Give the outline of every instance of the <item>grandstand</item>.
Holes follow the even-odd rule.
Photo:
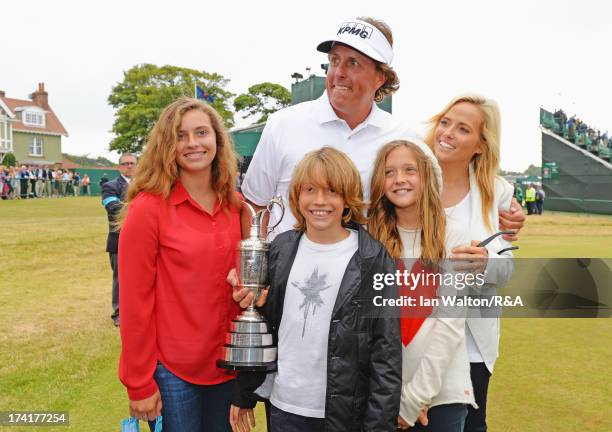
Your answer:
[[[575,116],[568,119],[562,110],[553,113],[540,108],[540,123],[542,135],[542,184],[547,195],[545,207],[551,210],[612,214],[612,164],[610,163],[612,142],[606,133],[602,134],[579,120]]]

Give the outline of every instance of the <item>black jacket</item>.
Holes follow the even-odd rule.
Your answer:
[[[125,195],[127,190],[128,184],[126,180],[121,176],[102,185],[102,203],[106,210],[109,223],[109,233],[107,239],[106,251],[110,253],[117,253],[118,251],[119,232],[113,229],[112,224],[122,208],[122,203],[125,199]]]
[[[384,310],[373,305],[373,297],[378,294],[388,298],[397,298],[397,289],[394,285],[377,292],[373,288],[373,274],[378,273],[395,273],[395,265],[383,246],[360,227],[355,227],[358,231],[358,249],[348,263],[332,313],[328,343],[327,380],[325,411],[325,431],[396,431],[400,403],[402,355],[399,318],[382,318]],[[262,311],[269,321],[276,343],[282,317],[285,291],[289,274],[294,261],[302,232],[293,230],[281,234],[272,242],[269,259],[270,293]],[[258,397],[252,393],[265,380],[265,374],[259,373],[241,372],[236,382],[234,405],[247,408],[255,405]]]

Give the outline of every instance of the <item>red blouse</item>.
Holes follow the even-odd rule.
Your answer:
[[[120,310],[122,347],[119,370],[120,379],[126,387],[130,400],[141,400],[153,395],[158,388],[153,378],[158,359],[177,376],[191,383],[208,385],[226,382],[234,377],[216,366],[230,321],[241,311],[232,298],[232,287],[225,281],[229,270],[235,266],[236,246],[241,237],[239,209],[231,209],[227,212],[221,209],[218,199],[211,215],[189,196],[181,183],[177,182],[168,200],[148,193],[140,193],[130,204],[128,215],[122,228],[119,243]]]

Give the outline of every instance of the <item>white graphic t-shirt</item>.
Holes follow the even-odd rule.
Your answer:
[[[327,353],[330,322],[341,282],[348,264],[358,247],[358,234],[350,229],[350,234],[345,240],[331,244],[321,244],[310,241],[305,233],[301,238],[296,257],[289,275],[284,301],[283,312],[278,335],[278,367],[270,399],[271,403],[281,410],[302,416],[321,418],[325,417],[325,401],[327,378]]]

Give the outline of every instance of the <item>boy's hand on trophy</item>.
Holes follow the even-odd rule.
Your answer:
[[[237,286],[239,282],[238,276],[235,268],[232,268],[229,272],[227,276],[226,281],[235,289]],[[235,297],[234,300],[236,300],[237,301]]]
[[[266,302],[268,296],[269,290],[269,286],[264,289],[261,290],[260,295],[258,300],[256,301],[255,306],[260,307],[262,307]]]
[[[246,308],[252,302],[253,298],[253,293],[247,288],[241,288],[238,286],[239,282],[239,279],[235,268],[232,268],[229,272],[227,276],[226,281],[231,285],[233,290],[232,293],[233,300],[238,303],[240,303],[241,308]]]
[[[239,303],[241,308],[247,308],[253,302],[254,294],[250,289],[246,288],[242,288],[234,287],[232,295],[234,300]],[[265,303],[267,299],[269,288],[267,287],[261,291],[260,295],[258,299],[255,303],[255,307],[262,307]]]
[[[238,287],[239,281],[237,273],[235,269],[231,269],[227,276],[227,281],[233,288],[232,296],[234,301],[240,304],[241,308],[247,308],[253,301],[254,297],[254,293],[250,289],[246,288],[242,288]],[[269,287],[261,291],[259,298],[255,304],[255,306],[260,307],[264,305],[266,301],[268,294]]]

